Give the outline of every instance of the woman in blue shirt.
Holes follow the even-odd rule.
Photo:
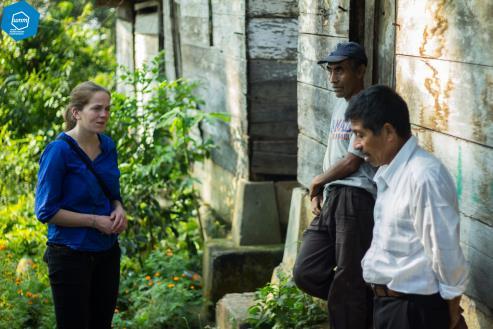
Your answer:
[[[111,95],[107,89],[88,81],[80,84],[71,92],[70,101],[65,113],[66,131],[61,133],[56,140],[48,145],[41,156],[36,195],[35,210],[37,218],[42,222],[48,223],[48,244],[44,259],[48,265],[58,328],[110,328],[118,294],[120,265],[120,250],[117,236],[127,228],[127,221],[120,194],[119,177],[115,144],[109,137],[103,134],[110,115],[110,103]],[[90,165],[100,178],[101,183],[89,168]]]

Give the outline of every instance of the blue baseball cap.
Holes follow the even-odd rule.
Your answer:
[[[351,41],[352,42],[346,42],[338,43],[335,50],[329,53],[327,57],[317,62],[318,64],[331,63],[337,63],[350,58],[355,59],[361,62],[366,65],[368,61],[364,48],[359,44],[355,42]]]

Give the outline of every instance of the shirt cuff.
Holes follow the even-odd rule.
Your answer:
[[[456,286],[451,286],[439,283],[439,292],[442,298],[446,300],[450,300],[463,294],[465,287],[464,285]]]
[[[56,215],[56,214],[61,208],[62,207],[58,205],[49,209],[45,209],[41,210],[37,213],[37,217],[39,221],[45,224],[49,222],[52,218],[52,217]]]

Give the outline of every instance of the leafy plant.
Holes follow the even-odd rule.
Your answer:
[[[123,272],[118,309],[113,324],[115,328],[171,328],[176,329],[197,327],[201,321],[199,313],[204,302],[202,298],[200,276],[195,272],[199,267],[200,260],[198,256],[190,256],[185,250],[171,250],[164,241],[161,246],[152,252],[145,261],[142,267],[128,258],[123,261]]]
[[[307,328],[327,320],[327,315],[325,310],[310,296],[300,291],[291,279],[284,275],[281,275],[279,284],[268,283],[267,285],[256,292],[255,304],[249,308],[249,314],[248,323],[255,328],[261,328],[288,329],[286,328],[300,329]]]
[[[194,96],[195,84],[182,80],[169,81],[159,72],[163,65],[163,54],[159,54],[150,64],[131,72],[122,67],[121,81],[135,89],[135,94],[128,96],[114,92],[112,100],[112,115],[108,132],[117,143],[121,176],[122,195],[132,222],[126,232],[124,247],[130,254],[139,256],[151,251],[161,239],[172,239],[195,255],[200,247],[200,232],[198,218],[199,197],[194,186],[197,182],[192,175],[193,164],[206,158],[213,146],[212,141],[202,139],[197,133],[200,123],[205,120],[225,119],[221,115],[214,113],[206,113],[198,108],[203,102]]]
[[[115,66],[112,41],[109,37],[109,30],[94,23],[94,9],[92,3],[87,3],[75,10],[73,1],[51,1],[43,0],[32,3],[43,15],[36,36],[17,42],[5,34],[0,34],[0,126],[7,126],[14,138],[21,138],[30,133],[43,133],[49,130],[60,131],[62,121],[62,114],[70,92],[75,85],[90,78],[101,84],[112,87],[112,76]]]

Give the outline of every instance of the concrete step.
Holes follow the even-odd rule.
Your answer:
[[[248,308],[254,304],[254,299],[255,295],[253,292],[239,294],[237,293],[225,295],[216,305],[216,329],[250,329],[251,327],[246,321],[248,317]],[[330,329],[329,323],[325,323],[306,328],[307,329]]]

